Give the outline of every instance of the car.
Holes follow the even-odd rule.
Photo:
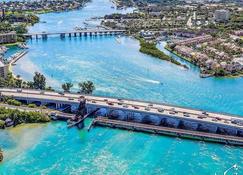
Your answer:
[[[22,92],[22,89],[17,89],[17,92]]]
[[[150,111],[150,108],[149,107],[145,107],[146,112],[147,111]]]
[[[62,92],[58,92],[59,95],[64,95],[64,93]]]
[[[184,112],[183,115],[185,117],[190,117],[190,115],[189,114]]]
[[[133,106],[134,109],[139,109],[139,107],[134,105]]]
[[[68,100],[74,100],[74,98],[68,98]]]
[[[43,95],[46,93],[43,91],[41,91],[40,94]]]
[[[108,105],[115,105],[111,102],[107,102]]]
[[[160,108],[158,108],[158,112],[162,112],[160,113],[164,112],[164,109]]]
[[[206,116],[210,115],[205,111],[202,112],[203,115],[208,115]]]

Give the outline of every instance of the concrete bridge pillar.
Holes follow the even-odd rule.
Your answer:
[[[89,35],[92,36],[92,32],[90,32]]]
[[[69,37],[71,37],[71,33],[69,33]]]
[[[65,38],[65,33],[61,33],[60,36],[61,38]]]
[[[79,36],[82,37],[82,33],[80,31]]]
[[[45,40],[47,39],[47,34],[42,34],[42,39],[46,39]]]
[[[38,40],[38,35],[36,35],[36,40]]]
[[[74,33],[74,37],[77,37],[77,35],[78,34]]]
[[[87,32],[84,32],[84,36],[86,37],[87,36]]]

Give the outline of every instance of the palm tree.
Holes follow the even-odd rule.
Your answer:
[[[46,80],[45,76],[40,73],[36,72],[35,73],[35,74],[33,78],[33,84],[35,89],[41,89],[41,90],[45,89],[46,85]]]
[[[65,82],[67,83],[62,84],[62,88],[64,91],[65,92],[70,92],[70,90],[73,86],[74,85],[70,82]]]
[[[91,81],[83,81],[85,82],[80,82],[79,85],[80,89],[80,93],[88,94],[92,94],[95,89],[94,83]]]

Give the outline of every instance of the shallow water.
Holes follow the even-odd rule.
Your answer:
[[[185,175],[192,174],[221,174],[236,162],[240,167],[237,174],[242,174],[243,153],[241,148],[179,139],[106,128],[95,128],[90,132],[73,129],[67,130],[65,123],[58,122],[45,125],[27,125],[10,130],[0,131],[0,145],[4,150],[5,157],[4,163],[0,165],[0,174],[75,174],[175,174]],[[25,79],[30,80],[36,70],[47,76],[48,84],[58,89],[63,82],[70,81],[75,84],[73,91],[77,91],[77,82],[85,80],[93,80],[96,86],[95,95],[102,95],[156,101],[214,111],[243,115],[243,78],[214,78],[200,79],[198,68],[173,55],[172,56],[188,65],[191,69],[185,70],[173,64],[139,53],[139,45],[137,41],[128,37],[122,37],[118,43],[114,36],[98,36],[100,37],[74,38],[62,40],[58,37],[50,37],[47,41],[39,40],[28,41],[29,53],[19,60],[14,68],[14,73],[19,74]],[[87,5],[83,10],[61,13],[53,13],[40,15],[42,21],[47,21],[29,28],[30,32],[59,31],[70,30],[77,26],[83,26],[82,22],[88,18],[113,12],[116,10],[110,8],[112,4],[106,0],[96,0]],[[157,46],[166,53],[172,54],[163,49],[164,43]]]
[[[142,174],[178,174],[182,175],[195,174],[223,174],[224,171],[235,163],[238,163],[242,167],[243,156],[242,149],[215,144],[206,143],[145,134],[113,129],[103,128],[96,127],[87,133],[87,127],[84,131],[79,131],[75,128],[71,129],[67,129],[66,125],[61,122],[56,122],[45,125],[34,128],[32,127],[27,130],[28,124],[24,129],[20,129],[21,133],[19,137],[18,145],[24,144],[24,146],[17,146],[15,149],[5,146],[6,159],[3,165],[0,165],[0,171],[3,175],[12,174],[24,175],[29,174],[87,174],[118,174],[116,175],[125,174],[133,175]],[[10,128],[9,133],[14,135],[5,137],[5,141],[12,142],[16,142],[16,136]],[[9,156],[14,154],[14,158]],[[241,171],[237,172],[241,175]],[[1,146],[3,141],[0,141]],[[21,152],[18,151],[21,147]],[[10,150],[13,152],[9,154]]]

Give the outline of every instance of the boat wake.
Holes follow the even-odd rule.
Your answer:
[[[137,80],[149,83],[156,84],[164,84],[162,82],[155,80],[143,78],[141,78],[137,79]]]
[[[63,23],[63,20],[60,20],[60,22],[59,20],[57,24],[59,25]]]

